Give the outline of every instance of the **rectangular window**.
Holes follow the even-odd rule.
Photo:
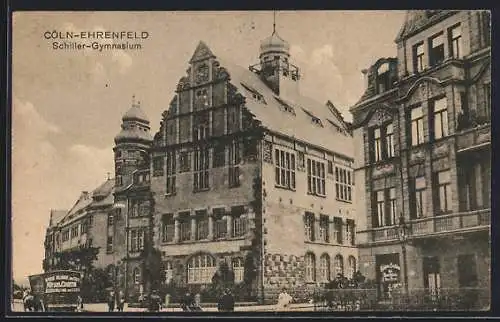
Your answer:
[[[460,24],[457,25],[449,29],[450,58],[451,57],[455,58],[459,60],[462,56],[462,45],[461,28]]]
[[[225,166],[225,158],[226,160],[225,153],[225,145],[223,144],[216,144],[213,150],[213,166],[214,168],[221,167]]]
[[[62,242],[65,242],[69,240],[69,229],[65,229],[67,230],[63,230],[62,235]]]
[[[336,217],[334,217],[334,234],[333,239],[336,244],[343,244],[343,232],[342,234],[343,225],[342,218]]]
[[[431,122],[434,125],[429,127],[433,130],[433,136],[434,140],[436,140],[448,136],[448,125],[447,104],[446,97],[443,97],[432,102],[431,106],[433,110]]]
[[[411,109],[410,115],[411,133],[411,146],[417,146],[423,143],[424,143],[423,117],[423,111],[421,106],[417,107],[415,107]]]
[[[326,215],[322,215],[320,216],[319,235],[319,240],[322,242],[328,243],[329,241],[329,217]]]
[[[376,195],[376,205],[377,223],[377,227],[381,227],[385,226],[385,192],[384,190],[380,190],[375,193]]]
[[[199,150],[195,151],[194,156],[194,191],[198,191],[208,189],[209,187],[209,150],[206,148],[200,148]]]
[[[181,213],[183,214],[179,214],[179,220],[178,218],[179,224],[179,241],[187,241],[191,239],[191,225],[190,214],[188,213]]]
[[[335,168],[335,177],[336,199],[347,202],[352,202],[352,198],[353,180],[352,181],[353,174],[351,170],[342,168],[337,166]]]
[[[186,151],[180,153],[179,158],[180,167],[179,172],[186,172],[190,171],[191,167],[190,153]]]
[[[200,211],[196,211],[196,239],[199,240],[207,239],[208,237],[208,228],[209,230],[208,223],[208,215],[206,210],[202,210]]]
[[[281,150],[275,148],[275,182],[277,186],[284,188],[291,189],[295,189],[295,154]]]
[[[395,151],[393,127],[392,123],[386,126],[385,131],[385,143],[386,153],[385,153],[388,158],[391,158],[395,156]]]
[[[245,235],[247,230],[247,224],[246,219],[243,215],[244,211],[244,207],[242,206],[235,206],[237,207],[232,207],[231,212],[231,218],[233,221],[232,229],[233,227],[232,237],[240,237]]]
[[[112,236],[108,236],[107,239],[106,249],[107,253],[109,253],[113,252],[113,238]]]
[[[350,246],[351,245],[355,245],[355,221],[351,219],[347,219],[346,222],[347,222],[346,227],[347,234],[346,238]]]
[[[153,176],[162,176],[164,173],[164,158],[161,156],[157,156],[153,158]]]
[[[239,165],[241,161],[240,152],[240,142],[236,141],[230,145],[229,154],[229,187],[238,187],[240,184],[239,175],[240,177],[240,169]]]
[[[375,130],[374,128],[374,144],[375,158],[375,162],[382,160],[382,149],[381,134],[381,130],[380,128],[376,128]]]
[[[175,151],[170,151],[172,152],[167,152],[166,163],[167,163],[166,184],[166,194],[175,194],[176,190],[176,156]]]
[[[161,233],[162,242],[171,242],[174,240],[175,226],[175,222],[173,216],[173,214],[166,214],[162,216],[162,235]]]
[[[114,218],[113,214],[108,214],[107,221],[108,227],[113,226],[114,222]]]
[[[422,72],[424,69],[424,43],[420,43],[415,45],[413,49],[414,61],[414,71],[417,72]]]
[[[389,196],[388,208],[389,206],[388,212],[387,225],[390,226],[398,224],[397,220],[396,199],[396,189],[394,188],[390,188],[389,191]]]
[[[217,208],[213,210],[214,235],[214,239],[222,239],[226,237],[227,233],[227,223],[225,215],[225,209],[223,208]]]
[[[310,159],[308,159],[307,162],[308,187],[308,193],[321,196],[325,196],[325,163],[321,162]]]
[[[333,174],[333,162],[329,160],[328,163],[328,174]]]
[[[136,252],[140,251],[144,249],[144,245],[145,231],[142,229],[131,229],[129,233],[130,242],[129,246],[131,252]]]
[[[444,61],[444,37],[442,32],[437,35],[429,39],[430,59],[430,66],[434,66]]]
[[[451,187],[450,170],[442,171],[434,173],[435,199],[435,212],[439,214],[446,213],[450,212],[452,204]]]
[[[306,212],[304,219],[305,235],[306,241],[314,241],[314,228],[315,218],[313,213]]]
[[[426,181],[424,176],[420,176],[422,177],[417,177],[412,180],[411,189],[412,195],[411,193],[410,204],[411,210],[410,217],[413,219],[423,218],[426,205],[425,200]]]

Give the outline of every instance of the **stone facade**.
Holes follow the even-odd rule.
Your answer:
[[[409,290],[428,289],[457,289],[463,287],[490,288],[490,190],[491,178],[489,126],[491,118],[490,80],[489,27],[487,11],[466,11],[450,12],[442,11],[432,16],[410,12],[398,39],[397,78],[390,88],[383,91],[367,91],[363,97],[351,110],[354,117],[354,136],[356,148],[356,173],[359,222],[364,224],[358,231],[362,272],[368,277],[379,282],[381,295],[387,295],[387,284],[403,283],[406,270]],[[443,34],[442,60],[435,64],[432,60],[440,55],[439,51],[431,51],[431,38]],[[398,272],[398,279],[385,283],[381,268],[392,263]],[[428,44],[423,47],[423,70],[415,71],[416,52],[413,47],[421,43]],[[461,29],[460,56],[456,56],[456,43],[452,43],[451,30],[457,26]],[[421,124],[410,125],[412,109],[421,107]],[[384,76],[377,73],[379,66],[378,62],[370,68],[373,83]],[[407,227],[405,240],[401,241],[400,214]],[[445,106],[445,115],[434,112],[438,101]],[[464,261],[474,268],[468,271],[462,268]],[[380,110],[385,110],[386,118],[376,116]],[[444,115],[446,119],[437,125],[439,115]],[[400,36],[413,29],[418,30],[406,36]],[[391,188],[395,190],[394,198],[388,194]],[[447,179],[440,179],[439,174],[447,174]],[[392,221],[386,214],[394,214]],[[392,132],[387,131],[388,126],[392,126]],[[407,250],[404,257],[402,245]],[[389,154],[389,144],[393,149]]]

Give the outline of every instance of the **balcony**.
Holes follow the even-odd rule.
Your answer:
[[[412,220],[410,224],[412,238],[419,238],[447,233],[474,231],[474,230],[489,229],[491,221],[491,209],[478,210],[458,213],[448,215],[436,216]],[[398,226],[386,226],[358,232],[357,237],[360,244],[367,244],[375,242],[389,242],[398,240]]]
[[[461,152],[481,147],[487,145],[491,145],[491,128],[490,124],[486,124],[463,132],[457,135],[457,152]]]

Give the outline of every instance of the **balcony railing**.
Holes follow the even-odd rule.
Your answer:
[[[435,216],[411,220],[410,223],[412,236],[417,237],[433,234],[443,233],[489,227],[491,222],[491,209],[483,209],[473,211],[463,212],[447,215]],[[361,244],[366,243],[385,241],[392,241],[398,239],[398,226],[386,226],[358,232],[357,237]]]
[[[486,145],[491,143],[491,124],[486,124],[475,128],[469,129],[457,135],[457,146],[458,152],[462,151],[482,145]]]

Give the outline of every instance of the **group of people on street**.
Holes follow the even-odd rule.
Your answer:
[[[119,291],[116,295],[114,291],[110,291],[110,292],[107,299],[108,306],[108,310],[109,312],[113,312],[115,310],[115,306],[118,312],[123,312],[125,301],[125,296],[123,291]]]

